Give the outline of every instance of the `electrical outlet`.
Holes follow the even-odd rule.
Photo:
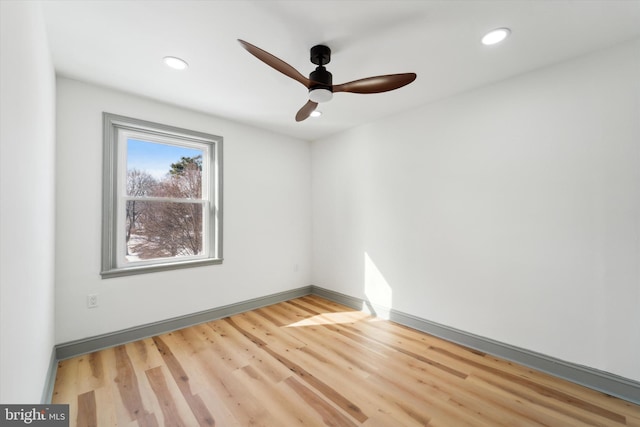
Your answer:
[[[90,294],[88,295],[87,296],[87,308],[94,308],[98,307],[98,295],[96,294]]]

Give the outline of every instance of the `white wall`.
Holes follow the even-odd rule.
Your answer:
[[[0,114],[0,374],[0,403],[39,403],[42,397],[54,343],[54,205],[55,151],[54,147],[55,105],[55,79],[39,4],[33,2],[4,2],[0,3],[0,91],[1,95]]]
[[[313,266],[312,283],[475,334],[640,381],[640,139],[640,41],[635,41],[460,95],[313,143],[312,148]]]
[[[266,132],[221,119],[64,78],[58,78],[56,273],[56,343],[62,343],[188,314],[308,285],[310,281],[311,218],[310,209],[310,143]],[[102,280],[100,274],[101,238],[102,142],[102,111],[224,136],[224,264]],[[86,296],[91,293],[99,294],[99,308],[86,309]]]

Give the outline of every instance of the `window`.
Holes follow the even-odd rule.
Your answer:
[[[163,125],[111,114],[103,113],[104,138],[103,233],[102,278],[213,264],[222,262],[222,137]]]

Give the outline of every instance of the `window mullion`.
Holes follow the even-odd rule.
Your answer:
[[[208,202],[208,200],[204,199],[175,198],[161,197],[136,196],[135,196],[123,196],[123,201],[139,201],[156,202],[179,203],[195,203],[204,204]]]

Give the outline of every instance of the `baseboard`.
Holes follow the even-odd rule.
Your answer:
[[[363,310],[364,307],[367,307],[367,302],[361,299],[354,297],[341,293],[323,288],[318,286],[312,285],[311,288],[311,294],[327,299],[339,304],[358,310]],[[369,311],[373,314],[375,314],[370,307]]]
[[[55,345],[52,349],[50,357],[49,365],[41,399],[41,404],[47,404],[52,402],[53,393],[57,371],[57,358]]]
[[[307,295],[313,291],[311,285],[300,288],[278,293],[191,314],[144,325],[97,336],[56,345],[56,358],[61,360],[146,338],[206,322],[222,318]]]
[[[192,314],[98,336],[57,345],[43,396],[43,402],[50,402],[58,359],[64,359],[137,340],[146,338],[233,315],[307,295],[313,294],[357,310],[365,310],[395,322],[473,349],[524,365],[624,400],[640,405],[640,382],[632,380],[592,368],[576,364],[476,335],[392,309],[373,304],[369,301],[313,285],[304,287]]]
[[[392,309],[373,304],[368,301],[312,285],[312,293],[322,297],[355,309],[366,309],[374,315],[380,315],[386,319],[464,346],[526,366],[636,404],[640,406],[640,383],[617,375],[585,366],[576,364],[473,334]]]

